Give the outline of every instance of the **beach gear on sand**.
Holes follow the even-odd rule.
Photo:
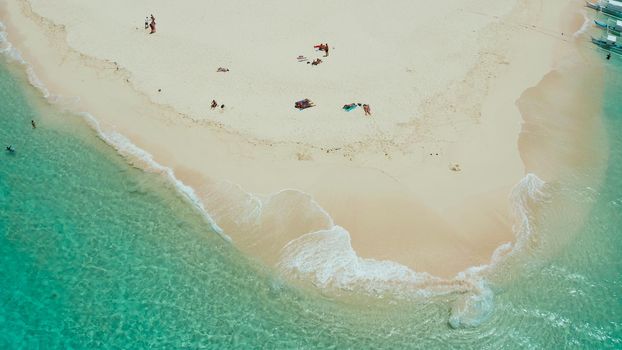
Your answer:
[[[357,106],[357,104],[353,103],[349,104],[347,104],[342,107],[345,111],[349,112],[356,108]]]
[[[312,107],[314,106],[313,102],[308,99],[303,99],[305,100],[302,100],[295,102],[295,108],[301,110]]]

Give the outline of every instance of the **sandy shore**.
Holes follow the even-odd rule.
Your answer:
[[[527,172],[540,169],[530,155],[537,152],[536,142],[521,138],[521,153],[517,143],[523,119],[515,101],[563,61],[587,59],[578,55],[573,34],[581,23],[578,2],[525,0],[417,2],[370,3],[363,6],[355,1],[298,3],[279,1],[248,3],[218,1],[208,6],[200,1],[169,2],[162,0],[110,1],[105,4],[72,0],[0,0],[0,20],[6,24],[10,39],[34,67],[39,79],[73,111],[87,111],[97,117],[105,131],[120,133],[153,156],[157,162],[173,169],[180,180],[196,189],[209,212],[239,248],[271,264],[277,263],[282,246],[306,233],[339,225],[349,231],[354,249],[360,257],[390,260],[440,276],[452,276],[470,266],[487,263],[496,247],[513,239],[508,194]],[[346,113],[340,107],[349,102],[370,103],[373,115],[365,118],[361,107]],[[158,18],[158,33],[150,35],[143,28],[144,17],[152,13]],[[294,101],[309,97],[317,106],[300,112],[293,108]],[[331,48],[328,58],[313,50],[313,45],[326,41]],[[581,89],[560,79],[550,79],[552,88]],[[324,60],[318,67],[295,60],[298,55]],[[226,105],[223,109],[210,110],[212,98]],[[560,103],[575,102],[576,94],[568,93]],[[543,172],[543,180],[554,180],[555,172]],[[231,69],[226,73],[216,72],[218,66]],[[596,109],[596,101],[583,110]],[[460,172],[449,169],[457,162]]]

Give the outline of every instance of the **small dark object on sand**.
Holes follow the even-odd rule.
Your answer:
[[[314,105],[312,101],[308,99],[303,99],[305,100],[302,100],[295,102],[295,108],[302,110],[308,108],[315,106]]]

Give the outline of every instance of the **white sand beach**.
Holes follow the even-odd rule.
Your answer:
[[[393,1],[328,1],[300,2],[273,0],[260,2],[183,0],[85,1],[0,0],[0,20],[5,24],[11,40],[51,92],[70,110],[93,114],[105,132],[117,132],[153,156],[156,162],[173,169],[179,179],[196,190],[207,210],[239,249],[271,265],[277,264],[282,247],[304,234],[338,225],[348,230],[354,250],[359,257],[398,262],[415,270],[448,278],[470,266],[486,264],[497,247],[514,239],[509,197],[512,188],[530,171],[550,182],[557,174],[546,170],[546,153],[538,147],[537,137],[520,138],[523,119],[516,100],[562,64],[585,59],[577,48],[573,35],[583,23],[580,1],[501,0]],[[569,89],[557,98],[566,106],[582,105],[582,112],[595,106],[575,99],[581,85],[549,77],[546,90]],[[370,104],[372,116],[365,116],[361,106],[347,113],[341,106],[351,103]],[[144,18],[152,13],[157,19],[157,33],[144,30]],[[294,102],[308,97],[316,106],[301,111],[294,108]],[[299,55],[323,61],[318,66],[296,60]],[[329,56],[313,49],[320,42],[329,44]],[[537,99],[542,94],[533,89],[526,97]],[[209,108],[213,99],[225,107]],[[585,73],[583,79],[599,79]],[[521,103],[529,110],[529,100]]]

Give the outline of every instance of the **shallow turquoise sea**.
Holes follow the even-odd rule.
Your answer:
[[[622,59],[608,61],[607,88],[603,116],[609,135],[609,161],[602,187],[585,189],[557,184],[554,197],[589,204],[589,214],[569,240],[561,240],[568,225],[541,225],[536,247],[512,263],[517,266],[491,280],[495,305],[490,319],[476,327],[453,329],[447,325],[453,296],[408,301],[365,297],[335,297],[313,289],[294,287],[240,253],[212,230],[199,213],[161,177],[133,168],[87,126],[85,121],[46,104],[35,90],[27,84],[21,68],[4,63],[0,64],[0,146],[13,145],[16,153],[0,152],[0,348],[5,349],[279,348],[424,349],[467,348],[500,349],[622,348],[622,99]],[[558,210],[543,213],[539,221],[563,222],[565,212]],[[35,119],[38,127],[32,130],[30,121]]]

